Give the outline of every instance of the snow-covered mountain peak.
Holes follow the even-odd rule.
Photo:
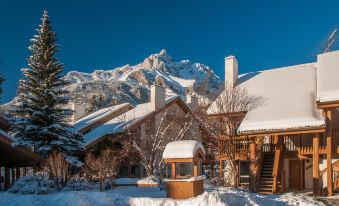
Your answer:
[[[68,86],[72,93],[72,98],[78,101],[86,103],[94,96],[104,96],[107,101],[103,106],[119,103],[128,102],[132,104],[147,102],[149,99],[149,92],[150,86],[156,82],[166,88],[168,94],[174,94],[184,96],[188,94],[193,93],[212,99],[216,97],[223,89],[223,81],[207,66],[200,63],[192,63],[188,60],[177,61],[170,56],[164,48],[158,53],[153,54],[144,59],[143,62],[133,66],[127,64],[123,66],[109,70],[96,70],[92,73],[88,73],[73,71],[69,73],[64,77],[72,83]]]

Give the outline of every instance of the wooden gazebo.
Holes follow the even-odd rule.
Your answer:
[[[166,183],[167,197],[172,198],[178,199],[182,199],[194,197],[199,195],[204,192],[204,182],[205,176],[202,175],[202,163],[205,159],[205,152],[204,148],[200,142],[193,140],[182,140],[180,141],[175,141],[167,144],[163,154],[163,159],[167,166],[167,171],[170,170],[170,174],[166,175],[169,177],[165,181]]]

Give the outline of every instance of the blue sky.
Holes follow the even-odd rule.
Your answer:
[[[95,69],[109,69],[127,64],[133,65],[140,62],[151,53],[155,53],[165,48],[170,55],[177,60],[188,59],[194,62],[200,62],[209,66],[222,78],[224,77],[224,57],[231,54],[236,56],[239,62],[240,73],[315,61],[317,55],[321,50],[331,29],[339,23],[339,1],[310,1],[305,0],[265,1],[227,1],[209,0],[203,1],[195,0],[137,0],[133,1],[127,0],[105,1],[83,0],[79,1],[63,0],[54,1],[32,0],[0,0],[0,73],[5,76],[4,91],[1,101],[5,103],[15,96],[18,81],[21,77],[20,69],[27,66],[29,40],[35,33],[44,9],[48,9],[54,30],[58,38],[58,42],[62,47],[58,55],[59,59],[65,65],[65,72],[72,70],[91,72]]]

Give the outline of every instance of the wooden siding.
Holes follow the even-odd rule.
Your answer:
[[[180,199],[184,199],[194,197],[199,195],[203,193],[204,191],[204,180],[190,181],[192,182],[183,181],[177,180],[179,181],[169,181],[166,183],[167,195],[168,198]]]

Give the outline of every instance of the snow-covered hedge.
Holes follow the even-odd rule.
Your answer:
[[[94,188],[93,184],[89,182],[85,179],[81,178],[77,178],[79,179],[73,179],[69,180],[66,186],[63,190],[70,191],[89,191],[94,189]]]
[[[30,176],[22,177],[15,182],[14,184],[8,191],[12,193],[29,194],[47,194],[56,190],[55,185],[53,180],[49,180],[47,177],[43,176],[33,175],[34,176]]]

